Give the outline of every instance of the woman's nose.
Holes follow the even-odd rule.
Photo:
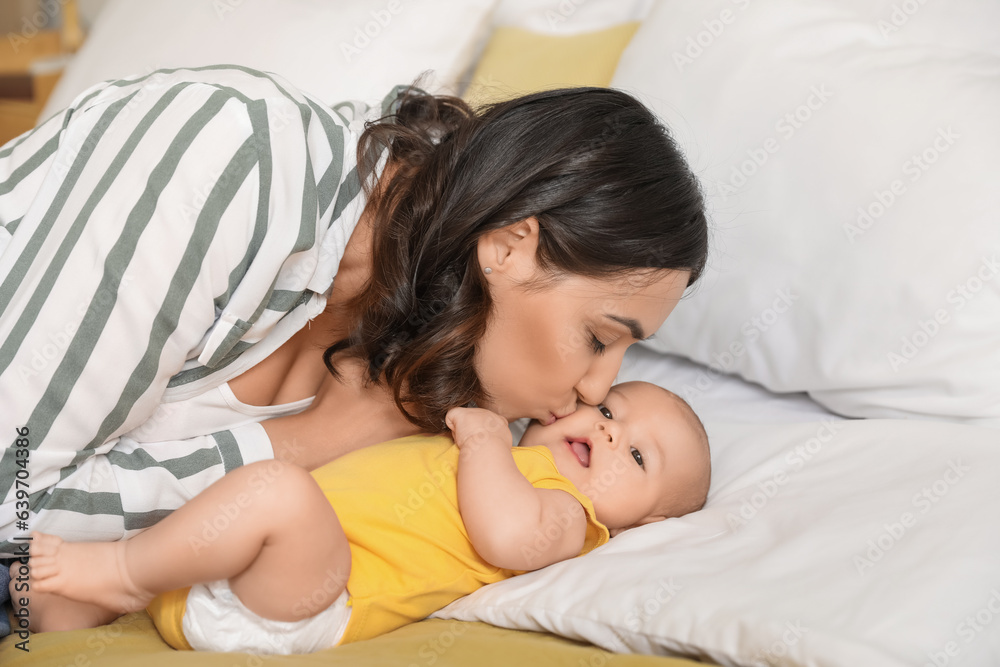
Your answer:
[[[588,371],[578,382],[575,388],[581,401],[591,405],[598,405],[603,401],[611,387],[620,369],[623,353],[616,355],[609,355],[596,361],[591,366]]]

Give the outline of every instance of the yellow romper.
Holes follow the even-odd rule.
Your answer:
[[[340,644],[371,638],[418,620],[485,585],[523,573],[494,567],[482,559],[473,548],[458,509],[456,476],[460,449],[447,437],[412,436],[356,450],[312,472],[335,510],[350,543],[352,560],[347,589],[350,596],[351,616]],[[582,555],[609,541],[609,530],[598,521],[591,501],[558,472],[550,451],[544,446],[511,448],[516,466],[536,488],[561,489],[576,497],[588,521]],[[160,596],[147,608],[163,637],[173,648],[190,649],[181,629],[187,588]],[[526,550],[537,548],[546,537],[540,534],[535,545],[524,545]]]

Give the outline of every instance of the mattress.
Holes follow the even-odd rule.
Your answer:
[[[128,615],[110,625],[92,630],[42,634],[30,637],[28,652],[15,649],[16,638],[9,636],[0,642],[0,663],[7,667],[63,667],[67,665],[110,667],[178,667],[182,665],[196,665],[200,667],[347,665],[362,667],[394,667],[401,665],[506,667],[512,664],[578,667],[582,665],[607,665],[611,667],[693,667],[699,664],[688,660],[636,655],[617,655],[598,648],[545,633],[502,629],[482,623],[433,620],[419,622],[378,638],[308,655],[284,656],[260,656],[226,653],[192,653],[173,650],[160,639],[148,615],[143,612]]]

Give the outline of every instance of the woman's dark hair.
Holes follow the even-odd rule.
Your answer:
[[[351,332],[326,350],[323,360],[335,377],[334,356],[341,353],[368,361],[368,379],[391,387],[396,405],[411,422],[429,432],[442,432],[445,413],[453,406],[487,403],[487,397],[474,367],[475,352],[492,311],[492,299],[477,259],[477,241],[483,235],[534,215],[539,224],[538,263],[550,275],[578,275],[597,278],[662,269],[691,271],[688,286],[698,279],[707,261],[708,231],[700,185],[667,130],[647,108],[625,92],[602,88],[575,88],[546,91],[488,105],[475,112],[460,98],[430,95],[411,87],[397,101],[396,113],[367,125],[358,145],[359,175],[366,187],[373,224],[372,277],[346,307]],[[373,184],[379,156],[386,148],[392,173]]]

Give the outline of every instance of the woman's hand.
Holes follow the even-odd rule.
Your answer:
[[[452,432],[454,441],[465,456],[484,445],[491,444],[508,448],[512,446],[512,436],[505,418],[487,409],[457,407],[449,410],[445,420],[446,425]]]

